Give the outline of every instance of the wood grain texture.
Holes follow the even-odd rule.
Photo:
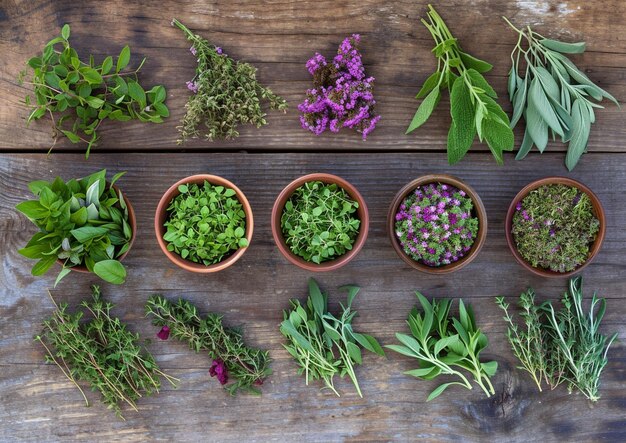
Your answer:
[[[0,52],[3,56],[0,73],[0,150],[46,151],[52,143],[49,121],[41,120],[24,129],[28,111],[22,103],[30,87],[17,85],[16,78],[27,59],[38,52],[68,22],[72,27],[72,42],[82,55],[93,53],[98,61],[130,44],[133,54],[131,65],[137,65],[142,56],[148,57],[140,81],[147,86],[163,84],[167,87],[171,117],[161,125],[107,122],[101,126],[98,151],[182,150],[360,150],[431,151],[444,149],[450,121],[447,98],[424,127],[407,137],[404,132],[417,106],[414,95],[435,66],[431,36],[419,20],[425,13],[425,5],[412,1],[383,2],[374,0],[301,2],[293,0],[230,0],[208,1],[186,0],[165,2],[110,0],[106,2],[58,0],[51,1],[5,0],[0,3]],[[591,78],[621,101],[626,100],[626,40],[623,29],[626,13],[622,0],[608,0],[600,3],[581,0],[445,0],[436,3],[438,8],[466,50],[493,63],[496,68],[486,76],[498,92],[505,110],[511,110],[506,95],[506,75],[511,66],[508,58],[517,37],[500,17],[504,14],[520,26],[532,25],[540,32],[569,41],[587,40],[588,51],[574,60]],[[195,63],[181,32],[169,25],[174,16],[233,56],[252,63],[259,68],[258,79],[288,100],[290,108],[287,114],[271,112],[268,117],[269,125],[261,129],[243,127],[238,141],[192,141],[181,147],[176,147],[177,129],[189,93],[184,83],[193,76]],[[352,33],[362,33],[362,52],[368,74],[376,77],[375,90],[378,112],[384,117],[366,142],[350,131],[316,137],[300,128],[297,107],[312,81],[303,63],[317,51],[331,57],[343,38]],[[590,152],[625,152],[623,141],[626,136],[625,114],[612,104],[600,111],[589,142]],[[57,150],[82,151],[82,147],[60,139]],[[552,142],[548,150],[564,151],[565,147],[559,142]],[[518,127],[517,144],[521,143],[522,133]],[[474,149],[486,150],[485,146],[476,143]]]
[[[557,299],[566,288],[566,279],[547,280],[532,276],[515,262],[505,243],[503,221],[510,201],[521,187],[537,178],[562,172],[561,154],[546,154],[497,168],[487,154],[473,154],[460,166],[448,167],[442,153],[426,154],[230,154],[94,154],[87,163],[81,155],[0,155],[0,319],[0,441],[299,441],[538,441],[626,441],[626,347],[618,341],[609,353],[609,362],[602,379],[600,402],[592,406],[579,394],[569,395],[564,387],[539,394],[530,379],[514,367],[516,363],[504,336],[505,327],[494,301],[495,295],[506,295],[510,300],[531,285],[542,299]],[[32,263],[15,252],[34,232],[34,227],[13,209],[17,203],[28,197],[27,182],[34,179],[85,175],[99,168],[129,173],[118,183],[136,208],[139,229],[137,239],[125,262],[130,274],[124,286],[102,285],[104,296],[117,305],[115,313],[145,338],[153,338],[157,331],[142,314],[145,301],[153,293],[190,299],[203,311],[223,312],[226,324],[244,326],[248,343],[270,349],[274,373],[263,387],[262,397],[228,396],[208,374],[209,358],[191,353],[183,343],[153,340],[148,346],[163,369],[182,380],[178,389],[165,387],[159,395],[139,400],[140,413],[127,412],[125,423],[106,410],[93,392],[86,393],[94,405],[85,408],[80,394],[55,366],[43,364],[43,350],[31,339],[53,309],[45,291],[52,286],[54,275],[34,279],[29,272]],[[416,301],[412,291],[418,289],[429,297],[462,297],[474,306],[479,324],[491,340],[484,357],[498,360],[500,367],[495,379],[496,395],[488,400],[480,391],[451,390],[430,404],[424,400],[437,383],[419,381],[402,374],[414,364],[396,353],[384,359],[368,353],[357,372],[365,398],[359,398],[347,380],[339,383],[342,398],[320,390],[319,383],[307,387],[282,345],[278,325],[291,297],[306,297],[306,279],[312,275],[286,262],[272,242],[269,217],[274,198],[294,177],[317,170],[340,175],[355,185],[367,201],[371,218],[370,234],[364,249],[351,263],[336,272],[314,276],[329,293],[332,307],[343,297],[335,288],[348,282],[362,287],[354,305],[360,314],[354,326],[377,337],[384,344],[394,343],[394,332],[405,331],[405,317]],[[396,192],[409,180],[430,172],[446,172],[459,176],[476,189],[488,210],[489,230],[486,245],[475,261],[461,271],[445,277],[426,275],[409,268],[396,256],[385,233],[386,210]],[[255,214],[255,231],[249,251],[232,267],[215,275],[195,275],[176,268],[158,249],[152,226],[154,212],[161,194],[177,179],[200,172],[222,175],[237,184],[247,196]],[[583,272],[586,297],[595,289],[609,301],[602,331],[626,336],[626,230],[623,191],[626,180],[626,154],[601,155],[590,153],[571,176],[588,184],[604,204],[608,223],[605,244],[595,261]],[[90,284],[99,282],[92,276],[70,274],[53,293],[55,299],[75,304],[88,295]]]

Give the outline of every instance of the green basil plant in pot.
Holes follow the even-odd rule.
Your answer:
[[[355,187],[342,178],[329,174],[317,173],[300,177],[285,187],[276,200],[272,212],[272,231],[274,239],[281,253],[291,262],[302,268],[312,271],[327,271],[336,269],[344,265],[354,257],[362,247],[366,240],[369,223],[367,207],[363,198]]]
[[[115,284],[124,283],[126,276],[126,270],[120,261],[126,256],[135,238],[136,222],[133,209],[129,202],[114,184],[125,172],[117,174],[107,183],[105,169],[81,179],[72,179],[65,183],[59,176],[53,182],[33,181],[28,186],[37,199],[23,202],[17,205],[16,209],[25,215],[40,229],[19,253],[26,257],[39,260],[32,268],[32,274],[37,276],[45,274],[57,261],[62,267],[54,286],[72,270],[83,272],[93,272],[105,281]]]
[[[251,241],[253,229],[253,217],[251,207],[242,191],[226,179],[212,175],[202,174],[185,178],[172,185],[159,201],[155,219],[155,229],[158,242],[162,250],[171,261],[180,267],[193,272],[208,273],[220,271],[233,264],[243,255]]]

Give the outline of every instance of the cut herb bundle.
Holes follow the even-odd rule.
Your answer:
[[[497,371],[497,361],[482,363],[479,359],[480,352],[488,346],[487,337],[476,326],[473,312],[470,306],[465,307],[463,301],[459,298],[459,318],[448,317],[452,301],[448,299],[437,300],[433,299],[432,304],[420,293],[415,293],[422,307],[421,313],[416,306],[411,310],[407,322],[413,336],[397,333],[396,337],[403,345],[387,345],[386,347],[403,355],[417,359],[420,367],[404,373],[425,380],[431,380],[440,375],[450,375],[461,379],[461,381],[443,383],[431,392],[427,399],[429,401],[439,396],[450,386],[459,385],[472,390],[472,385],[468,379],[459,369],[470,372],[474,380],[488,397],[496,393],[490,379]]]
[[[507,22],[519,35],[518,42],[511,55],[512,67],[509,74],[508,93],[514,109],[510,127],[514,127],[523,115],[526,122],[525,136],[515,159],[523,159],[535,144],[541,153],[545,150],[550,134],[553,140],[558,134],[564,143],[569,143],[565,163],[569,171],[574,168],[587,147],[591,126],[595,121],[595,114],[593,108],[604,108],[591,100],[599,102],[605,97],[620,106],[616,99],[610,94],[596,85],[568,58],[567,54],[579,54],[585,51],[585,42],[569,43],[548,39],[535,32],[530,28],[519,30],[505,18]],[[526,66],[524,77],[519,76],[522,53]],[[523,50],[522,44],[525,38],[529,49]]]
[[[449,163],[454,164],[461,160],[470,148],[477,134],[480,141],[486,141],[497,163],[503,164],[503,151],[512,151],[514,144],[514,137],[508,117],[496,101],[498,95],[481,74],[491,70],[493,66],[462,51],[456,39],[452,35],[443,20],[430,4],[428,16],[430,23],[422,18],[422,23],[428,28],[436,43],[433,51],[438,60],[438,69],[424,83],[416,97],[418,99],[424,98],[406,132],[408,134],[426,122],[439,102],[442,90],[447,88],[450,93],[450,109],[452,120],[448,135],[447,150]]]
[[[123,121],[137,119],[143,122],[161,123],[164,117],[169,117],[169,111],[164,102],[166,98],[166,89],[162,86],[155,86],[146,92],[137,80],[137,75],[146,60],[145,57],[136,69],[129,71],[124,71],[130,61],[130,49],[126,45],[121,51],[114,66],[112,56],[107,56],[99,66],[95,64],[94,58],[91,54],[88,62],[80,60],[76,51],[69,43],[70,26],[66,24],[62,27],[61,35],[48,42],[44,48],[41,56],[32,57],[27,63],[33,71],[33,82],[24,82],[34,86],[36,104],[29,116],[27,122],[42,118],[46,113],[50,115],[54,130],[54,144],[61,133],[73,143],[87,142],[86,158],[88,158],[91,148],[98,140],[97,130],[104,119]],[[26,104],[31,105],[30,96],[26,96]],[[24,72],[21,72],[19,81],[23,83]],[[55,113],[64,113],[55,121]],[[63,47],[61,51],[54,48],[59,44]]]
[[[606,300],[593,293],[588,314],[583,309],[582,277],[577,277],[570,280],[568,290],[563,294],[561,310],[556,311],[551,301],[547,301],[537,307],[532,288],[520,295],[519,305],[523,311],[521,315],[526,326],[526,330],[519,329],[508,313],[509,304],[505,302],[503,297],[496,297],[496,304],[506,312],[504,318],[508,325],[507,336],[515,355],[522,364],[522,368],[529,373],[541,391],[542,379],[553,389],[563,382],[567,382],[570,394],[575,387],[579,390],[591,401],[598,401],[600,397],[598,392],[601,374],[608,361],[607,354],[610,346],[617,337],[617,333],[607,337],[599,332],[599,326],[606,309]]]
[[[89,401],[77,381],[88,381],[93,391],[98,390],[102,395],[102,401],[122,419],[122,403],[128,404],[133,410],[137,411],[136,401],[144,395],[148,396],[159,391],[161,384],[159,376],[164,377],[172,386],[178,380],[163,373],[159,368],[152,355],[141,348],[137,343],[140,335],[131,333],[119,319],[110,315],[113,305],[103,300],[98,286],[92,286],[92,302],[83,301],[80,306],[85,309],[74,314],[67,313],[67,304],[58,305],[54,302],[56,309],[52,317],[43,323],[44,331],[34,339],[43,345],[47,352],[46,361],[56,364],[67,378],[80,390],[88,407]],[[85,313],[90,313],[93,318],[87,322],[82,321]]]
[[[231,395],[235,395],[238,390],[247,391],[256,394],[261,394],[255,386],[261,385],[266,377],[271,374],[269,352],[246,346],[243,340],[243,335],[240,329],[223,327],[222,316],[211,312],[204,318],[200,317],[195,306],[181,298],[174,304],[158,294],[150,297],[146,305],[146,315],[153,316],[153,324],[164,327],[158,335],[160,339],[167,339],[170,334],[176,339],[187,342],[195,352],[206,351],[213,360],[209,371],[212,376],[216,376],[220,382]],[[227,385],[229,378],[235,381]]]
[[[187,87],[193,94],[185,105],[186,113],[179,127],[180,137],[177,143],[182,144],[189,138],[198,138],[200,134],[199,125],[206,126],[206,138],[210,141],[218,139],[233,139],[239,136],[237,129],[239,124],[251,124],[259,128],[267,123],[264,113],[261,108],[261,100],[267,100],[271,109],[275,109],[286,112],[287,104],[285,100],[275,94],[268,88],[261,85],[256,78],[257,69],[248,63],[236,61],[223,52],[221,48],[210,44],[207,40],[191,32],[187,27],[174,18],[172,24],[181,29],[192,44],[190,51],[197,59],[196,74],[192,80],[187,82]]]
[[[326,386],[339,396],[334,386],[334,376],[338,374],[343,378],[347,373],[361,398],[362,395],[354,369],[354,365],[362,363],[361,347],[384,357],[384,351],[373,337],[353,331],[352,322],[357,313],[350,308],[359,290],[357,286],[347,286],[343,287],[348,293],[346,305],[340,304],[341,312],[338,317],[328,312],[327,294],[323,294],[315,280],[309,279],[309,296],[304,306],[296,299],[291,299],[291,309],[284,311],[284,319],[280,327],[280,332],[289,339],[289,344],[283,345],[300,367],[297,373],[305,375],[306,385],[311,380],[323,380]]]

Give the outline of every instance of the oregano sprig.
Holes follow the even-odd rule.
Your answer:
[[[146,90],[138,83],[137,75],[146,60],[145,57],[136,69],[126,71],[131,55],[128,45],[122,49],[115,64],[112,56],[106,57],[101,64],[95,64],[94,56],[90,55],[88,61],[80,59],[75,49],[70,46],[70,26],[66,24],[62,27],[61,35],[49,41],[44,48],[41,54],[30,59],[27,63],[33,72],[32,81],[24,81],[25,72],[20,73],[19,82],[34,86],[35,104],[28,118],[27,123],[49,115],[54,129],[54,142],[51,151],[60,135],[67,137],[72,143],[87,143],[85,158],[88,158],[92,147],[98,140],[98,129],[104,120],[128,121],[134,119],[144,122],[161,123],[162,119],[169,116],[169,111],[164,103],[166,99],[166,89],[159,85]],[[27,105],[31,106],[31,99],[28,95],[25,100]]]
[[[518,41],[511,55],[512,67],[509,73],[508,92],[514,109],[510,127],[514,127],[523,115],[526,124],[525,134],[516,159],[523,159],[535,145],[540,152],[544,152],[550,138],[555,139],[558,134],[563,143],[569,143],[565,163],[568,170],[572,170],[586,151],[591,127],[595,120],[594,108],[603,108],[599,103],[605,97],[620,106],[613,96],[595,84],[567,57],[571,54],[582,54],[586,47],[584,42],[568,43],[546,38],[529,28],[519,30],[505,16],[504,19],[519,35]],[[527,44],[527,49],[522,48],[524,39]]]
[[[508,117],[496,101],[498,95],[482,75],[492,69],[492,65],[469,54],[462,51],[457,39],[453,37],[445,23],[433,7],[429,4],[428,21],[422,19],[422,23],[427,27],[436,43],[433,52],[438,60],[437,71],[426,80],[417,95],[417,99],[424,99],[418,108],[406,132],[408,134],[426,122],[439,102],[442,90],[448,89],[450,96],[450,109],[452,120],[448,135],[447,148],[449,164],[455,164],[464,157],[472,145],[476,134],[481,142],[486,141],[498,165],[503,163],[503,151],[512,151],[514,144],[514,137]]]

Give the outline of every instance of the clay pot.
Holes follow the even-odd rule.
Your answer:
[[[335,175],[323,173],[315,173],[303,176],[293,181],[283,189],[276,199],[272,210],[271,219],[272,234],[276,244],[281,253],[292,263],[304,269],[314,272],[319,272],[330,271],[338,269],[346,264],[356,256],[363,246],[367,238],[369,226],[369,213],[364,199],[355,187],[345,180]],[[329,184],[336,184],[345,190],[350,197],[359,204],[357,211],[357,215],[360,221],[360,227],[359,232],[351,250],[340,256],[332,260],[318,264],[307,261],[291,252],[284,239],[281,227],[281,219],[283,212],[284,206],[295,190],[304,184],[313,181],[318,181]]]
[[[132,231],[132,233],[128,250],[117,259],[118,261],[122,261],[127,255],[130,251],[135,240],[136,236],[137,224],[134,210],[128,198],[122,193],[125,202],[128,210],[128,222]],[[68,268],[74,271],[81,273],[91,273],[85,265],[79,265]],[[120,192],[119,188],[115,185],[113,185],[113,189],[118,193]],[[60,259],[56,261],[62,266],[64,261]],[[108,182],[107,184],[107,190],[108,188]]]
[[[579,272],[590,263],[600,250],[605,235],[606,225],[604,210],[597,196],[585,185],[575,180],[564,177],[553,176],[537,180],[524,187],[515,197],[512,201],[508,209],[505,222],[505,230],[507,243],[515,259],[525,268],[534,274],[539,276],[556,278],[561,277],[566,277]],[[588,259],[577,268],[571,271],[562,273],[540,268],[535,268],[525,261],[518,251],[512,233],[512,221],[515,211],[516,205],[533,190],[543,186],[553,184],[561,184],[577,188],[589,196],[592,203],[594,214],[600,223],[600,227],[593,245],[591,247]]]
[[[483,204],[477,193],[468,185],[456,177],[444,174],[432,174],[420,177],[405,185],[396,195],[389,209],[387,217],[387,229],[389,238],[396,253],[410,266],[420,271],[431,274],[445,274],[459,270],[471,262],[477,256],[485,241],[487,233],[487,215]],[[449,264],[436,267],[426,265],[413,259],[406,254],[400,244],[395,233],[395,217],[400,205],[405,198],[419,186],[432,183],[438,183],[451,185],[466,192],[473,202],[474,206],[474,215],[478,217],[479,221],[479,227],[475,241],[471,248],[464,257],[455,262]]]
[[[164,224],[167,220],[168,215],[167,208],[174,197],[180,194],[178,190],[179,185],[186,184],[203,184],[205,180],[213,185],[223,186],[235,190],[235,195],[242,205],[245,213],[246,219],[245,237],[250,245],[253,232],[253,215],[251,207],[247,199],[241,190],[231,182],[219,176],[204,174],[198,174],[180,180],[171,186],[164,194],[161,198],[156,209],[155,220],[155,231],[158,243],[161,249],[168,259],[178,266],[189,271],[199,273],[211,273],[220,271],[227,268],[235,263],[246,251],[248,247],[240,248],[220,262],[209,266],[184,259],[176,253],[167,250],[167,242],[162,238],[166,231]]]

